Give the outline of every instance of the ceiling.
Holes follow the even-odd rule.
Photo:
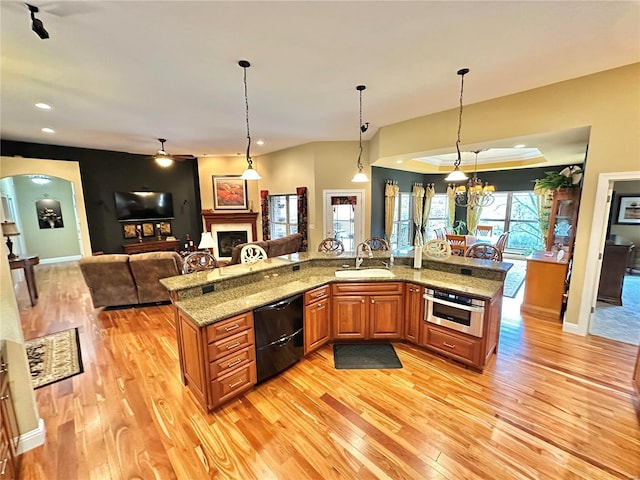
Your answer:
[[[458,107],[460,90],[459,67],[471,68],[465,79],[464,104],[470,104],[640,61],[640,1],[469,1],[282,2],[266,1],[86,1],[34,0],[50,39],[42,40],[31,31],[28,9],[23,2],[0,1],[1,78],[0,101],[1,135],[3,139],[148,154],[159,149],[158,137],[167,138],[167,153],[224,156],[241,154],[247,148],[241,58],[252,62],[247,74],[253,157],[313,141],[358,140],[359,110],[357,84],[368,85],[363,94],[363,120],[371,123],[362,140],[369,140],[380,127],[423,115]],[[554,150],[585,148],[589,131],[579,129],[536,139],[547,144],[543,154],[552,158]],[[505,139],[504,145],[463,145],[462,149],[513,146],[514,139]],[[34,108],[36,102],[47,102],[55,108],[47,112]],[[392,168],[409,159],[386,159]],[[41,127],[54,128],[53,136],[40,131]]]

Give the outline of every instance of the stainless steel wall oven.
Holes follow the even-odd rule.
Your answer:
[[[436,324],[474,336],[479,337],[483,337],[484,310],[485,301],[472,298],[467,296],[434,289],[425,289],[424,300],[425,298],[425,321]]]

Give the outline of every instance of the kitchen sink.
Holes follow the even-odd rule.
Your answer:
[[[395,275],[390,270],[382,268],[360,268],[362,269],[357,269],[339,270],[335,272],[335,276],[339,278],[393,278]]]

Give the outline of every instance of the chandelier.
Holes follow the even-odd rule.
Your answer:
[[[466,184],[458,185],[454,184],[450,184],[455,190],[455,203],[459,206],[472,208],[490,206],[496,198],[492,195],[495,191],[495,187],[487,182],[483,182],[477,175],[477,158],[481,150],[472,151],[475,155],[474,175],[468,180]]]

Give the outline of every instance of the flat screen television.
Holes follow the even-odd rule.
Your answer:
[[[114,192],[117,219],[122,222],[129,221],[157,220],[170,219],[174,218],[172,194],[168,192]]]

